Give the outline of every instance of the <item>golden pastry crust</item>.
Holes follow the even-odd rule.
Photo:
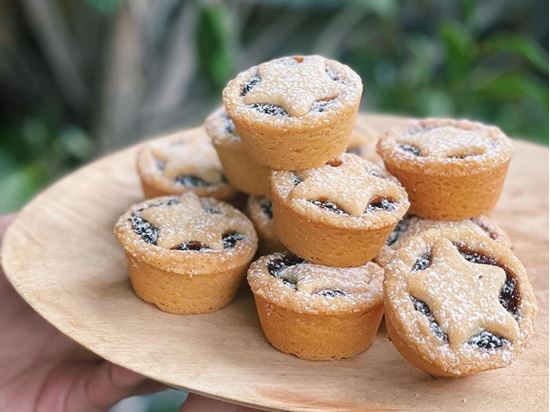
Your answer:
[[[356,124],[353,131],[350,141],[346,150],[346,153],[356,154],[357,155],[375,163],[383,168],[383,162],[376,150],[376,147],[379,140],[379,137],[375,130],[371,128],[361,126]]]
[[[386,325],[390,339],[405,358],[414,365],[435,376],[460,377],[486,370],[506,366],[521,353],[532,335],[537,309],[536,299],[523,266],[507,247],[483,235],[470,230],[444,228],[425,231],[410,239],[395,254],[389,265],[385,267],[384,300]]]
[[[274,228],[272,206],[271,200],[263,196],[251,196],[248,198],[246,212],[254,225],[259,238],[259,254],[264,255],[285,250],[285,248],[279,240]]]
[[[277,253],[259,258],[249,268],[247,278],[255,298],[259,319],[266,338],[277,350],[306,359],[317,360],[341,359],[356,355],[368,348],[378,329],[383,312],[382,297],[383,270],[373,262],[355,268],[339,268],[323,266],[310,263],[288,253]]]
[[[186,193],[179,197],[162,197],[149,200],[133,206],[120,218],[115,226],[115,235],[125,252],[133,288],[138,296],[166,311],[174,313],[200,313],[218,309],[231,301],[248,266],[257,249],[257,237],[252,224],[243,214],[228,204],[209,198],[199,198],[193,193]]]
[[[220,200],[232,200],[236,193],[235,189],[226,181],[220,162],[210,139],[205,134],[189,134],[178,132],[145,143],[138,152],[136,165],[141,182],[145,198],[151,198],[168,195],[177,195],[187,192],[192,192],[202,197],[213,197]]]
[[[395,251],[408,241],[409,239],[426,230],[441,228],[454,228],[472,230],[477,233],[487,236],[508,247],[511,247],[511,241],[505,232],[497,225],[488,218],[484,216],[458,221],[439,221],[424,219],[418,217],[414,215],[408,215],[396,226],[386,241],[386,243],[374,260],[384,268],[391,260]]]
[[[426,119],[412,122],[405,127],[394,129],[383,136],[378,144],[377,149],[388,171],[397,177],[407,190],[411,204],[410,212],[427,219],[442,220],[460,220],[490,213],[498,200],[512,155],[511,142],[498,128],[464,120],[438,119]]]
[[[236,133],[234,124],[223,108],[219,108],[206,119],[204,127],[207,133],[211,138],[220,160],[228,180],[235,188],[245,193],[256,195],[269,195],[270,189],[269,176],[270,178],[270,169],[253,160],[243,148],[240,137]]]
[[[281,170],[298,170],[319,166],[345,151],[354,125],[362,93],[362,83],[360,77],[348,67],[338,62],[318,56],[294,56],[280,58],[253,67],[238,74],[236,78],[230,81],[223,93],[223,99],[226,110],[234,122],[245,149],[256,161],[272,169]]]
[[[359,266],[374,258],[395,226],[406,212],[409,206],[405,190],[394,177],[373,163],[352,154],[344,154],[323,166],[298,172],[278,171],[272,174],[272,197],[275,228],[281,242],[294,253],[312,262],[333,266]]]

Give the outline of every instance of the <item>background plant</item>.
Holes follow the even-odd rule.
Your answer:
[[[275,56],[297,52],[325,54],[349,64],[363,77],[366,86],[363,109],[423,116],[451,116],[472,118],[499,125],[506,133],[546,144],[548,140],[548,2],[500,0],[473,1],[427,0],[400,2],[393,0],[362,0],[343,2],[335,0],[203,1],[155,0],[5,0],[0,3],[0,108],[0,212],[18,209],[33,194],[61,174],[98,155],[165,130],[198,124],[219,102],[221,89],[236,71]]]

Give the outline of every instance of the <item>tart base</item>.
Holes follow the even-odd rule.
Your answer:
[[[492,169],[475,174],[458,176],[439,176],[418,173],[401,169],[389,162],[385,162],[386,169],[398,179],[406,189],[411,205],[409,212],[425,219],[442,220],[461,220],[487,214],[491,212],[498,200],[503,186],[509,164],[509,161]]]
[[[240,144],[237,148],[216,144],[214,144],[217,153],[224,170],[225,175],[232,186],[238,190],[248,194],[269,196],[270,190],[270,169],[254,161],[244,150]]]
[[[283,353],[294,355],[300,358],[310,360],[336,360],[352,357],[364,351],[369,347],[377,332],[383,313],[383,305],[379,304],[366,311],[339,315],[319,315],[299,313],[279,306],[269,302],[259,295],[254,295],[257,310],[261,326],[265,337],[272,346]]]
[[[245,149],[252,158],[271,169],[278,170],[300,170],[320,166],[344,152],[348,146],[356,118],[358,108],[358,104],[343,109],[327,123],[319,122],[303,123],[298,127],[292,127],[278,126],[271,122],[260,123],[256,121],[251,121],[244,116],[234,115],[233,120]]]
[[[243,265],[223,272],[209,274],[189,275],[156,268],[127,254],[126,259],[132,287],[137,296],[147,302],[155,305],[163,311],[176,314],[194,314],[211,312],[219,309],[230,303],[233,299],[245,274],[247,265]]]
[[[392,224],[374,229],[354,229],[337,227],[321,222],[313,222],[287,205],[274,193],[272,198],[275,230],[282,244],[295,254],[311,262],[329,266],[346,267],[360,266],[373,259],[383,246],[396,224]]]

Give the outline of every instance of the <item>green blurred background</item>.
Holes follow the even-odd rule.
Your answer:
[[[64,173],[97,156],[162,131],[200,124],[206,114],[220,102],[220,93],[227,81],[239,70],[272,57],[292,53],[318,53],[341,60],[354,68],[362,77],[366,86],[362,109],[422,116],[451,116],[477,119],[500,126],[506,133],[543,144],[548,143],[548,2],[539,0],[493,0],[477,1],[431,0],[399,2],[395,0],[362,0],[345,2],[336,0],[194,1],[162,0],[0,0],[0,213],[16,210],[40,189]]]
[[[157,0],[0,0],[0,213],[17,210],[40,189],[68,171],[100,155],[162,131],[197,125],[220,101],[220,93],[227,81],[239,70],[273,57],[294,53],[320,53],[351,65],[361,76],[366,86],[362,110],[425,116],[448,116],[472,118],[499,125],[506,133],[542,144],[548,144],[548,2],[544,0],[490,0],[480,1],[424,0],[420,1],[374,0],[341,1],[333,0],[197,1]],[[174,391],[152,398],[133,398],[118,406],[117,411],[174,410],[184,395]]]

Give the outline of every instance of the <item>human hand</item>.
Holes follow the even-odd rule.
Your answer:
[[[90,411],[103,411],[124,398],[135,394],[151,392],[162,389],[161,385],[133,372],[105,360],[87,350],[61,333],[40,316],[17,294],[0,268],[0,349],[0,411],[45,411],[49,412]],[[0,217],[0,238],[14,216]]]

